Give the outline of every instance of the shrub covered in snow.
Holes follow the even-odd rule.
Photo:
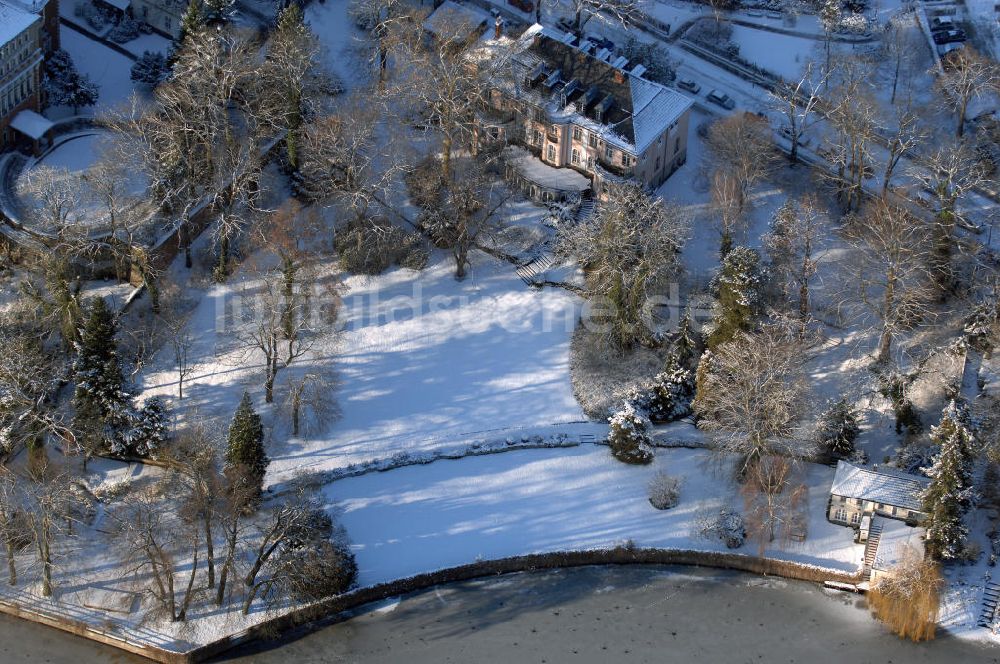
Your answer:
[[[651,462],[654,456],[652,444],[647,432],[649,424],[647,419],[637,411],[634,405],[629,402],[625,402],[620,410],[609,418],[610,427],[609,442],[613,455],[618,459],[626,463],[643,464]]]
[[[679,503],[680,487],[680,479],[662,472],[655,474],[648,486],[649,496],[649,500],[653,507],[660,510],[666,510],[674,507]]]
[[[89,0],[80,0],[74,8],[74,15],[78,18],[85,20],[89,26],[95,30],[100,31],[106,27],[108,20],[104,12],[99,9]]]
[[[423,269],[428,259],[427,251],[418,236],[408,233],[384,219],[354,221],[338,231],[335,237],[335,247],[339,254],[342,268],[352,274],[379,275],[395,263],[411,269]]]
[[[743,516],[737,511],[731,507],[726,506],[718,510],[709,510],[697,516],[695,522],[695,534],[706,539],[718,539],[723,541],[728,548],[735,549],[742,546],[746,537],[746,525]]]
[[[107,36],[110,40],[116,43],[126,43],[139,37],[140,32],[138,23],[129,17],[125,15],[109,32]]]
[[[284,576],[288,581],[289,591],[291,596],[302,601],[315,601],[345,592],[355,583],[358,570],[354,555],[348,547],[326,540],[322,540],[317,542],[292,550],[283,558]]]

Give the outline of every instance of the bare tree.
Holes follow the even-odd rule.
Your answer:
[[[922,167],[914,167],[909,174],[934,194],[936,205],[933,229],[934,239],[934,249],[930,260],[939,297],[943,298],[954,286],[956,276],[955,253],[960,247],[956,234],[956,226],[967,223],[958,207],[960,199],[984,183],[987,178],[987,169],[982,159],[973,148],[961,142],[949,142],[939,147],[927,157]]]
[[[281,555],[290,549],[298,548],[311,543],[329,538],[333,529],[331,520],[318,504],[301,494],[297,494],[272,508],[267,513],[265,522],[257,527],[257,532],[253,539],[250,567],[243,580],[244,592],[242,614],[247,615],[255,598],[261,593],[266,595],[274,588],[275,580],[272,574],[261,575],[270,563],[278,567]]]
[[[724,173],[735,188],[735,201],[740,217],[747,212],[751,189],[768,175],[775,162],[775,153],[770,129],[765,120],[752,114],[743,113],[729,116],[714,122],[709,128],[706,143],[708,150],[711,170],[715,173]]]
[[[123,561],[125,573],[148,574],[151,580],[149,592],[173,622],[185,621],[192,600],[199,563],[200,548],[197,533],[171,515],[167,505],[150,490],[133,494],[128,506],[123,508],[115,517],[118,532],[116,534],[124,549]],[[184,565],[182,561],[191,560],[186,583],[179,599],[178,594],[182,586]]]
[[[908,153],[922,146],[928,137],[928,132],[922,127],[918,115],[907,108],[896,112],[895,123],[895,128],[887,137],[887,155],[882,178],[882,194],[885,195],[891,185],[892,178],[901,159]]]
[[[196,423],[187,430],[169,450],[169,461],[182,475],[187,486],[184,492],[188,497],[182,509],[182,518],[191,523],[200,523],[206,550],[207,584],[210,589],[215,589],[215,521],[220,508],[225,480],[222,470],[218,452],[220,445],[221,434],[200,423]]]
[[[603,14],[613,18],[626,27],[638,21],[642,15],[641,11],[644,5],[643,0],[571,0],[571,4],[574,15],[574,25],[577,32],[581,31],[585,19],[598,14]]]
[[[476,112],[487,104],[492,86],[491,77],[500,67],[504,57],[494,52],[488,61],[475,63],[469,58],[471,47],[468,41],[468,32],[463,31],[459,25],[452,30],[436,36],[432,39],[413,43],[404,68],[401,61],[397,68],[401,73],[400,97],[410,112],[420,117],[423,124],[441,139],[441,165],[442,179],[449,180],[452,174],[452,158],[455,151],[473,144],[478,126]]]
[[[248,320],[236,332],[237,341],[249,353],[262,355],[264,362],[264,374],[265,402],[272,403],[274,399],[274,386],[279,370],[288,366],[308,353],[312,348],[319,330],[313,324],[309,311],[313,282],[301,272],[297,285],[290,297],[286,295],[282,276],[271,273],[263,276],[254,287],[244,287],[242,301]]]
[[[15,474],[5,467],[0,469],[0,537],[3,541],[6,554],[8,573],[8,584],[14,587],[17,583],[16,554],[18,550],[30,542],[25,533],[24,502],[25,496],[19,485],[19,480]]]
[[[708,431],[713,439],[716,453],[724,459],[736,457],[736,477],[742,479],[750,478],[764,458],[774,455],[789,457],[802,457],[812,454],[814,443],[805,437],[795,437],[796,427],[802,416],[806,393],[802,370],[804,348],[796,338],[777,328],[767,327],[756,333],[740,333],[730,342],[718,347],[700,381],[695,410],[701,418],[699,425]]]
[[[340,410],[335,397],[337,381],[332,371],[307,371],[298,376],[289,378],[287,382],[287,395],[286,400],[290,415],[293,436],[321,430],[339,418]]]
[[[890,99],[890,103],[894,105],[897,99],[898,85],[902,76],[908,79],[912,77],[911,67],[915,58],[915,54],[921,51],[922,45],[915,37],[919,32],[916,24],[917,20],[913,12],[901,12],[891,17],[886,23],[882,36],[882,45],[883,63],[892,68],[892,91]]]
[[[368,37],[366,45],[370,55],[366,58],[377,71],[377,86],[379,91],[384,91],[387,83],[390,54],[394,52],[402,45],[408,45],[421,31],[420,23],[422,19],[422,15],[409,7],[401,0],[351,0],[348,10],[349,16],[362,28],[367,31]]]
[[[720,254],[723,258],[733,248],[735,237],[740,230],[745,230],[748,221],[739,184],[736,179],[728,172],[719,170],[711,176],[710,194],[712,207],[718,216],[720,236]]]
[[[846,210],[857,210],[861,205],[864,195],[864,179],[873,175],[872,152],[879,129],[879,107],[872,94],[869,80],[871,63],[858,58],[848,58],[839,62],[838,72],[840,79],[829,95],[830,108],[826,115],[835,132],[834,140],[828,157],[837,170],[831,175],[838,196]]]
[[[814,81],[814,63],[808,62],[801,77],[793,84],[779,84],[770,94],[771,106],[782,115],[786,123],[787,131],[786,135],[791,145],[789,158],[792,163],[796,163],[798,159],[798,150],[804,136],[817,120],[816,112],[821,100],[817,92],[824,86],[826,77],[822,76],[818,81]]]
[[[10,454],[21,448],[41,445],[48,436],[68,440],[73,437],[60,409],[53,409],[47,402],[58,386],[57,365],[51,353],[47,351],[37,335],[32,330],[20,330],[11,325],[0,325],[0,442],[4,452]]]
[[[18,180],[18,195],[29,203],[26,214],[39,230],[68,238],[78,236],[85,225],[82,203],[86,192],[81,176],[66,169],[42,165],[32,169]]]
[[[25,514],[26,525],[35,550],[37,561],[41,568],[42,592],[43,597],[52,597],[52,582],[55,563],[55,554],[54,549],[57,538],[67,534],[71,522],[70,509],[71,494],[69,490],[70,483],[69,478],[64,475],[44,471],[39,478],[25,487],[28,496]]]
[[[587,221],[560,229],[559,252],[575,257],[585,270],[587,279],[587,296],[598,306],[607,309],[606,320],[600,321],[606,341],[619,349],[630,349],[637,341],[650,335],[651,317],[649,298],[659,293],[666,279],[678,272],[679,254],[688,236],[688,220],[678,208],[648,194],[639,184],[633,182],[607,183],[594,215]]]
[[[943,73],[938,76],[936,83],[943,96],[943,103],[956,114],[956,137],[961,138],[964,134],[967,110],[970,102],[990,89],[997,79],[997,71],[996,64],[969,47],[953,51],[947,55]]]
[[[774,542],[779,532],[785,535],[784,539],[789,540],[802,533],[807,517],[803,512],[806,506],[807,486],[796,479],[797,471],[795,460],[782,456],[770,455],[764,457],[754,467],[741,488],[744,501],[744,514],[749,535],[758,541],[759,555],[763,556],[767,546]]]
[[[479,242],[493,242],[504,225],[503,209],[514,194],[499,177],[474,159],[463,161],[461,172],[443,181],[434,199],[426,201],[419,223],[437,245],[449,248],[455,261],[455,279],[464,279],[469,262],[469,253]]]
[[[906,210],[881,199],[876,199],[861,214],[850,219],[844,230],[845,237],[855,250],[855,254],[848,257],[851,278],[859,291],[849,295],[849,304],[860,305],[861,320],[867,321],[878,337],[876,361],[883,364],[890,361],[893,341],[920,322],[929,311],[928,303],[932,295],[929,286],[930,276],[927,264],[929,243],[926,226]]]
[[[797,200],[789,199],[780,207],[771,223],[771,229],[764,240],[775,274],[783,281],[787,297],[790,290],[797,291],[799,317],[803,322],[810,316],[810,284],[818,269],[817,246],[825,233],[827,220],[815,196],[805,195]]]

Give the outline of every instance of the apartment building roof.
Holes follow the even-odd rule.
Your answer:
[[[7,44],[26,30],[34,23],[39,20],[38,14],[31,12],[20,3],[15,3],[8,0],[0,0],[0,46]]]
[[[550,108],[554,119],[567,115],[574,116],[584,124],[604,135],[605,140],[642,153],[671,124],[677,120],[693,105],[693,101],[684,95],[660,84],[640,77],[644,69],[641,65],[630,67],[627,60],[576,36],[536,24],[523,33],[513,59],[513,71],[520,94],[537,99]]]

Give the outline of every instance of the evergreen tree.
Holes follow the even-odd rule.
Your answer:
[[[234,0],[204,0],[204,24],[211,26],[220,26],[228,21],[234,4]]]
[[[692,405],[692,409],[697,413],[699,417],[705,412],[704,404],[710,402],[706,395],[713,389],[714,383],[712,379],[713,367],[713,355],[711,351],[705,349],[700,358],[695,373],[695,384],[694,399]],[[703,405],[699,407],[699,402]]]
[[[929,515],[925,524],[927,552],[936,560],[955,559],[962,555],[968,530],[962,520],[970,505],[973,491],[972,486],[973,437],[967,412],[952,401],[944,412],[940,424],[932,429],[931,439],[940,446],[940,451],[927,473],[933,480],[922,495],[923,509]]]
[[[850,459],[855,451],[855,442],[860,432],[859,417],[858,412],[846,398],[842,398],[830,404],[821,416],[817,434],[818,439],[824,450],[834,458]]]
[[[190,1],[181,19],[180,30],[178,36],[170,46],[166,59],[166,65],[168,69],[172,69],[177,60],[178,54],[183,47],[188,37],[204,29],[206,22],[205,14],[202,8],[203,4],[203,0],[190,0]]]
[[[685,417],[691,413],[691,404],[694,393],[694,380],[691,372],[681,365],[677,355],[671,354],[668,358],[665,370],[656,376],[652,388],[648,406],[650,419],[657,423],[666,423]]]
[[[638,412],[631,402],[626,401],[622,409],[613,414],[609,419],[610,426],[609,441],[612,453],[616,458],[626,463],[639,464],[645,464],[651,462],[653,458],[653,447],[647,432],[649,425],[648,420]]]
[[[692,362],[697,352],[697,343],[694,332],[690,308],[686,308],[684,313],[678,325],[677,337],[674,344],[674,350],[678,363],[683,367],[688,368],[692,368]]]
[[[281,97],[286,105],[283,111],[283,127],[286,131],[285,146],[289,165],[293,172],[299,169],[299,153],[300,131],[304,121],[304,91],[305,81],[314,66],[313,57],[317,50],[317,42],[305,22],[303,11],[298,3],[293,2],[280,12],[269,43],[267,58],[269,64],[278,72],[273,78],[280,87]]]
[[[61,49],[56,51],[46,60],[44,88],[46,99],[49,106],[63,105],[72,107],[75,113],[83,106],[93,106],[98,101],[98,86],[92,82],[88,76],[79,73],[69,54]]]
[[[160,397],[152,397],[146,403],[141,410],[134,415],[134,425],[128,433],[121,438],[121,442],[113,450],[120,454],[133,454],[144,457],[154,455],[158,449],[162,448],[168,437],[168,427],[165,404]]]
[[[77,349],[78,355],[74,368],[76,383],[73,404],[75,409],[74,426],[82,437],[85,449],[92,450],[112,446],[127,425],[131,406],[131,396],[125,388],[123,375],[118,357],[115,337],[117,330],[113,314],[103,298],[93,298]]]
[[[269,461],[264,448],[262,423],[260,417],[255,411],[249,394],[245,391],[235,413],[228,434],[228,442],[225,458],[227,468],[240,470],[248,482],[253,482],[258,489],[262,489],[264,478]]]
[[[152,89],[168,78],[170,71],[165,57],[161,52],[145,51],[132,66],[130,73],[131,80]]]
[[[716,300],[713,320],[708,327],[707,345],[711,350],[733,338],[739,332],[750,331],[762,312],[763,302],[761,290],[764,280],[764,274],[759,253],[753,249],[745,247],[735,247],[726,255],[719,273],[712,279],[711,288]]]

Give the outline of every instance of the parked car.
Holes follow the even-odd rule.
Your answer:
[[[566,32],[572,33],[576,33],[576,28],[575,21],[564,17],[557,20],[557,26],[562,30]]]
[[[932,33],[934,44],[946,44],[958,42],[964,42],[966,39],[966,33],[962,30],[955,29],[953,30],[949,30],[934,32]]]
[[[690,78],[680,78],[677,82],[677,87],[693,94],[698,94],[702,87],[697,82]]]
[[[708,93],[706,97],[709,101],[718,105],[728,110],[732,110],[735,106],[734,100],[727,95],[717,90],[713,90]]]
[[[951,42],[953,43],[938,44],[936,47],[938,55],[943,59],[950,53],[964,48],[964,42]],[[948,67],[948,62],[946,59],[943,64],[947,70]]]
[[[953,17],[949,16],[939,16],[931,19],[930,23],[932,31],[947,30],[957,29]]]

